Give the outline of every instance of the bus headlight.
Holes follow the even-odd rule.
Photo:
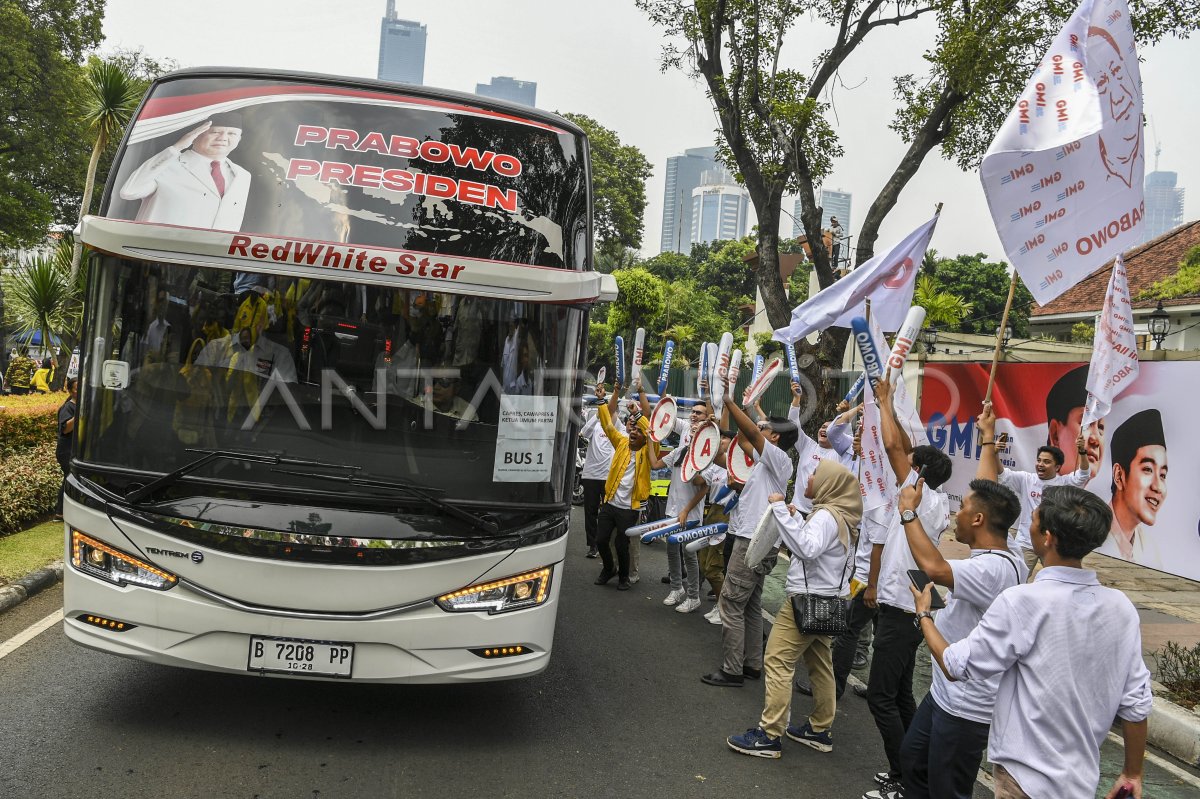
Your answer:
[[[470,586],[437,598],[436,602],[443,610],[451,612],[474,611],[486,611],[490,614],[506,612],[541,605],[548,599],[553,567],[546,567],[538,570],[483,584]]]
[[[83,573],[118,585],[127,584],[159,590],[171,589],[177,582],[177,577],[156,567],[72,528],[71,564],[74,568]]]

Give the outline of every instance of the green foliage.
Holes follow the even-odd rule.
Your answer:
[[[62,472],[56,460],[54,443],[46,443],[0,460],[0,485],[6,487],[0,493],[0,536],[19,531],[30,522],[48,515],[53,511],[62,480]]]
[[[773,357],[782,353],[783,347],[782,343],[773,339],[773,334],[769,332],[762,332],[754,334],[753,338],[757,346],[757,353],[761,355],[768,360]]]
[[[651,164],[636,146],[622,144],[617,134],[586,115],[568,113],[563,115],[583,128],[589,137],[592,167],[593,213],[593,227],[597,242],[603,248],[619,247],[637,249],[641,244],[643,229],[643,217],[646,205],[645,183],[652,173]]]
[[[21,263],[3,264],[0,277],[5,299],[5,325],[18,333],[38,331],[47,343],[54,337],[60,337],[68,349],[79,341],[82,324],[82,299],[86,276],[82,271],[72,279],[70,262],[73,242],[67,235],[49,255],[37,255]]]
[[[641,267],[619,270],[614,273],[619,289],[619,297],[609,306],[608,327],[613,335],[622,335],[631,345],[633,335],[637,327],[645,327],[649,335],[660,329],[660,321],[665,313],[666,283]]]
[[[716,299],[718,307],[723,308],[734,316],[738,316],[737,305],[752,304],[755,291],[755,277],[745,259],[755,253],[755,245],[749,239],[714,242],[710,245],[693,248],[692,258],[695,262],[695,280]],[[697,259],[697,255],[702,253],[704,257]]]
[[[1084,322],[1077,322],[1072,327],[1070,331],[1070,342],[1080,344],[1093,344],[1095,333],[1095,325]]]
[[[1200,293],[1200,245],[1189,250],[1181,261],[1179,271],[1139,292],[1135,299],[1172,299]]]
[[[983,253],[972,255],[960,255],[954,258],[938,258],[935,267],[935,274],[942,290],[958,297],[970,299],[971,313],[959,324],[951,329],[966,333],[993,334],[999,325],[1007,295],[1011,276],[1004,262],[987,262]],[[1019,278],[1009,319],[1016,337],[1029,337],[1029,314],[1033,301],[1032,296]]]
[[[939,325],[944,329],[957,327],[972,310],[972,303],[966,301],[960,296],[944,290],[936,277],[929,274],[920,274],[917,279],[913,300],[913,304],[923,307],[926,311],[926,325]]]
[[[695,262],[687,255],[671,251],[667,251],[651,257],[641,262],[641,266],[656,276],[668,282],[673,282],[695,277]]]
[[[17,398],[7,397],[3,399],[3,409],[0,413],[0,458],[6,458],[25,450],[48,442],[55,443],[57,435],[57,413],[59,408],[66,399],[66,394],[58,394],[30,396],[35,402],[25,403],[18,407],[11,407]]]
[[[1189,648],[1169,640],[1163,648],[1152,653],[1156,663],[1157,678],[1172,694],[1176,702],[1190,708],[1200,704],[1200,643]]]

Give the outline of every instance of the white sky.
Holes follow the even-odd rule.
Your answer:
[[[648,183],[643,253],[658,252],[666,159],[688,148],[713,144],[716,121],[701,84],[657,68],[663,37],[628,0],[446,0],[434,4],[397,0],[398,15],[428,25],[425,79],[427,85],[466,91],[498,74],[537,82],[538,108],[588,114],[645,153],[655,171]],[[160,0],[108,0],[104,29],[108,47],[143,48],[150,56],[174,58],[181,66],[216,65],[290,69],[375,78],[380,24],[386,0],[209,0],[205,3],[165,3]],[[906,148],[887,126],[894,108],[891,77],[901,72],[920,72],[932,29],[923,21],[875,31],[841,71],[841,85],[833,96],[837,112],[836,126],[846,151],[825,186],[854,193],[852,233],[856,234],[865,212]],[[976,174],[963,173],[936,153],[930,155],[883,226],[878,245],[888,245],[927,219],[938,201],[946,203],[932,245],[943,255],[984,252],[995,258],[1003,256]],[[1200,192],[1200,150],[1191,145],[1200,129],[1200,108],[1191,78],[1200,70],[1200,50],[1195,41],[1170,40],[1142,52],[1145,112],[1151,121],[1147,171],[1154,169],[1153,142],[1156,137],[1163,149],[1159,168],[1179,172],[1179,185]],[[785,64],[808,73],[814,56],[831,33],[815,22],[799,25],[785,46]],[[1194,199],[1185,206],[1185,220],[1196,216]],[[791,220],[785,216],[780,234],[791,235]]]

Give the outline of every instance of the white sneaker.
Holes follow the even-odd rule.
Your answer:
[[[720,625],[723,623],[720,612],[719,607],[714,607],[713,611],[706,616],[710,624],[716,625]]]
[[[719,609],[715,606],[708,611],[708,612],[703,615],[706,620],[711,620],[713,616],[719,614]]]
[[[673,606],[677,605],[685,599],[686,596],[685,589],[678,589],[672,590],[663,601],[663,604],[669,606]]]
[[[640,579],[639,573],[635,572],[631,574],[629,580],[630,584],[637,584]]]
[[[676,612],[685,613],[689,613],[698,609],[701,605],[699,598],[686,598],[675,607]]]

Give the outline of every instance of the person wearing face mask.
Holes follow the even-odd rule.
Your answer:
[[[145,162],[126,179],[119,192],[121,199],[142,201],[135,218],[139,221],[199,228],[236,231],[241,229],[251,182],[250,172],[228,159],[240,142],[243,130],[241,115],[237,113],[219,113],[189,131],[174,143]]]
[[[731,749],[745,755],[774,758],[782,756],[781,735],[821,752],[831,752],[833,745],[831,729],[836,712],[836,690],[832,659],[833,636],[802,632],[791,599],[806,594],[841,597],[849,593],[850,560],[854,549],[853,533],[862,516],[862,502],[857,477],[834,460],[823,460],[818,464],[801,493],[812,503],[807,520],[783,502],[783,493],[772,494],[768,499],[784,544],[791,553],[785,590],[788,600],[782,603],[767,641],[764,659],[765,701],[759,725],[726,740]],[[788,725],[794,675],[798,659],[803,658],[812,682],[815,705],[805,724]]]
[[[977,422],[981,435],[980,465],[977,471],[977,478],[997,481],[1014,492],[1022,505],[1017,524],[1017,543],[1021,549],[1027,568],[1031,575],[1037,563],[1037,556],[1033,550],[1030,535],[1032,512],[1040,503],[1045,487],[1057,485],[1086,486],[1090,478],[1086,444],[1082,435],[1077,439],[1075,449],[1077,470],[1061,476],[1059,471],[1065,459],[1064,453],[1058,447],[1047,445],[1038,448],[1034,473],[1005,468],[1000,461],[996,446],[996,416],[991,403],[985,403]]]

